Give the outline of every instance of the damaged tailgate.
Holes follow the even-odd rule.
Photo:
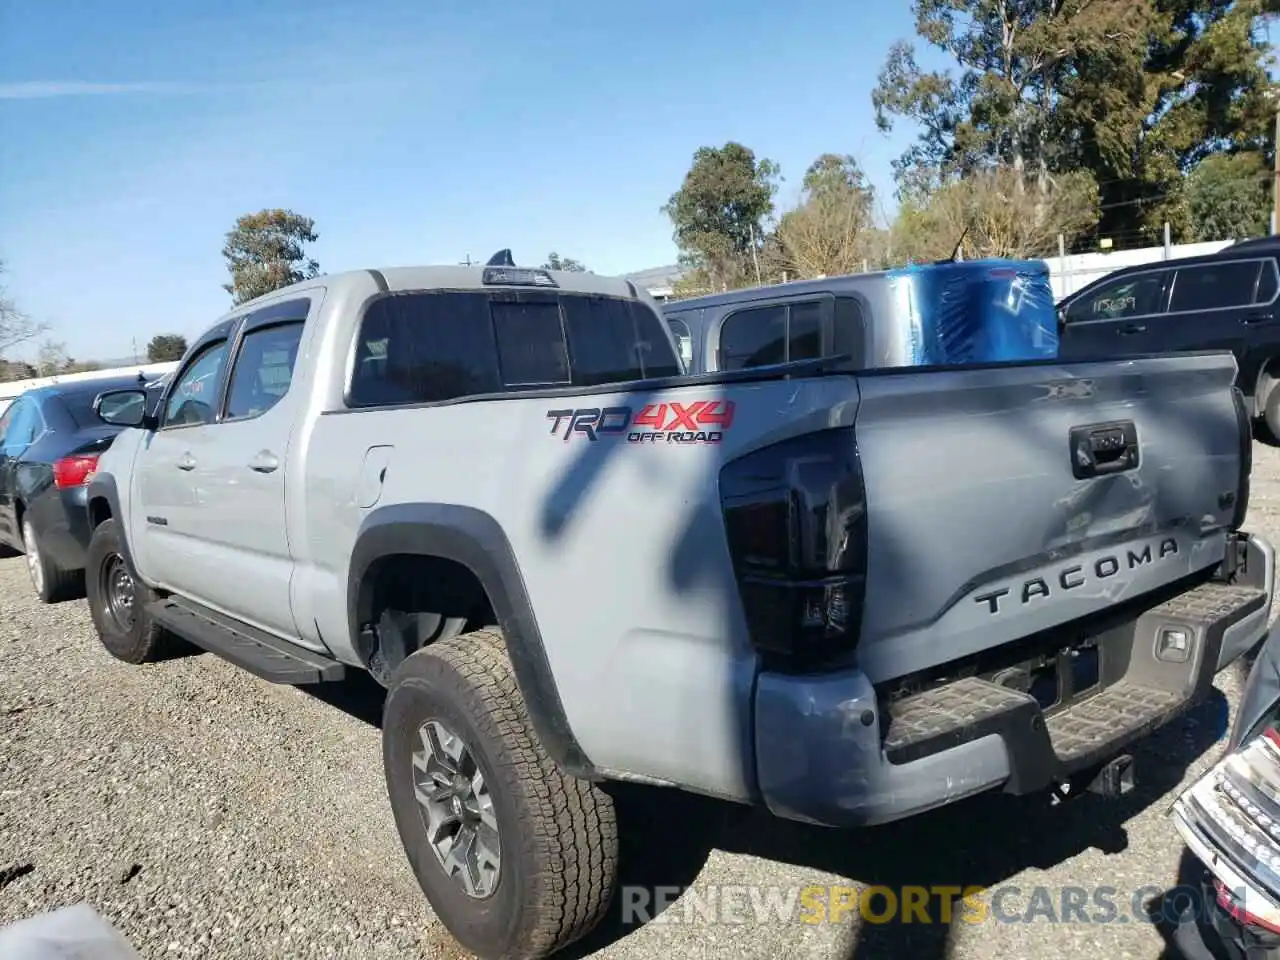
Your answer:
[[[858,658],[873,682],[909,675],[1090,616],[1213,568],[1223,560],[1230,530],[1240,522],[1246,501],[1251,437],[1233,384],[1237,365],[1229,353],[1214,353],[1091,363],[1028,364],[960,370],[888,371],[861,375],[857,435],[868,504],[868,577]]]

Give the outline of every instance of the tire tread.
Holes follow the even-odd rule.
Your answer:
[[[613,800],[595,784],[564,774],[545,751],[535,733],[508,657],[503,635],[495,630],[481,630],[432,645],[420,653],[441,659],[466,680],[478,708],[472,718],[485,735],[502,748],[503,762],[523,791],[531,829],[522,831],[528,860],[538,868],[523,894],[525,914],[530,917],[519,957],[529,960],[544,957],[582,938],[598,925],[611,902],[618,869],[618,831]]]

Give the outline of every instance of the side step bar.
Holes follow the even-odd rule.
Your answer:
[[[300,685],[344,680],[346,671],[345,665],[324,655],[269,635],[249,625],[186,600],[167,598],[148,604],[147,611],[160,625],[189,642],[273,683]]]

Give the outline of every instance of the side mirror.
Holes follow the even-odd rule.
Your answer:
[[[110,425],[128,427],[142,427],[148,429],[154,429],[156,425],[156,417],[150,414],[147,391],[141,389],[121,389],[102,393],[95,399],[94,410],[99,419]]]

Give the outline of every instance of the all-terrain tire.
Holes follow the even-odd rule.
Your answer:
[[[58,566],[44,551],[39,538],[29,518],[24,516],[20,524],[30,579],[38,598],[42,603],[51,604],[74,598],[81,589],[82,579],[79,571],[67,571]]]
[[[112,656],[127,663],[139,664],[165,658],[170,652],[174,638],[154,621],[146,611],[146,605],[156,599],[156,594],[140,580],[122,543],[123,534],[116,519],[107,519],[95,528],[87,552],[85,571],[86,594],[92,619],[102,644]],[[111,582],[120,574],[128,577],[133,586],[132,617],[126,621],[110,601]]]
[[[583,937],[601,922],[615,892],[618,864],[617,823],[612,799],[596,785],[564,774],[547,755],[532,726],[500,632],[487,630],[455,637],[421,649],[404,660],[392,676],[383,716],[383,757],[389,797],[401,840],[417,879],[436,915],[461,945],[484,960],[539,960]],[[447,874],[431,844],[415,790],[414,753],[422,750],[421,728],[432,719],[460,736],[487,786],[499,832],[500,864],[493,889],[483,900],[468,894],[457,880]]]

